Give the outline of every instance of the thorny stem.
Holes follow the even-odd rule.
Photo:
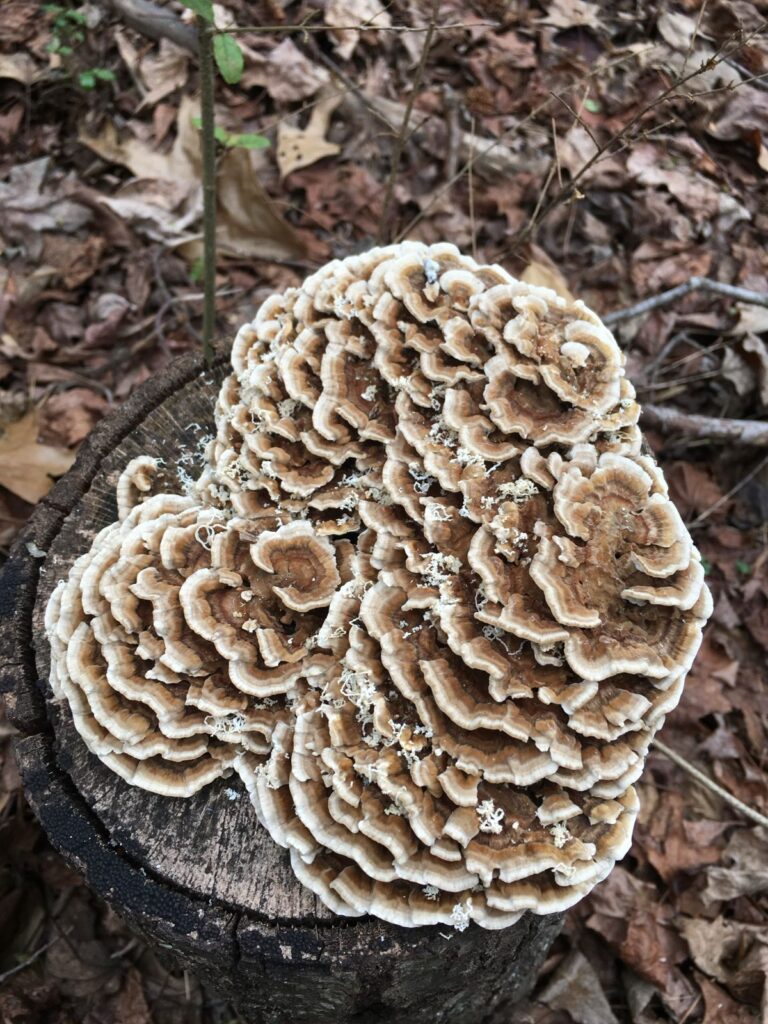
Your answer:
[[[424,74],[430,49],[436,26],[439,9],[439,0],[434,0],[429,26],[425,37],[420,59],[404,113],[402,122],[393,153],[390,173],[384,200],[379,231],[379,242],[383,240],[384,235],[389,232],[388,220],[401,158],[406,142],[411,114]]]
[[[206,363],[210,365],[213,359],[213,342],[215,330],[216,226],[216,158],[214,93],[213,27],[201,23],[198,31],[199,47],[201,106],[201,145],[203,188],[203,350]]]
[[[734,796],[689,762],[682,756],[658,739],[653,739],[652,745],[683,770],[703,786],[720,797],[726,802],[758,825],[768,828],[768,817],[755,810]]]

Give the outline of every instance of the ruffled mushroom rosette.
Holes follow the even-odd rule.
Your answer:
[[[86,742],[111,766],[139,785],[169,747],[141,758],[145,736],[117,736],[68,668],[70,647],[86,642],[105,672],[130,651],[132,678],[148,677],[185,707],[206,773],[240,772],[265,829],[289,851],[296,876],[340,915],[372,914],[397,924],[505,927],[527,909],[543,915],[572,905],[602,879],[629,847],[638,805],[634,789],[654,734],[678,700],[711,607],[699,555],[671,501],[660,469],[642,447],[638,406],[613,335],[584,304],[517,281],[499,267],[480,266],[451,246],[404,243],[328,264],[296,289],[271,297],[238,335],[215,410],[216,432],[192,498],[148,497],[146,465],[122,484],[126,514],[77,565],[64,607],[83,605],[62,624],[55,594],[48,614],[60,691],[69,699]],[[266,724],[219,735],[215,711],[194,705],[202,686],[240,704],[236,713]],[[119,712],[145,715],[153,739],[179,718],[118,688]],[[179,672],[173,645],[179,637],[198,654],[195,671]],[[173,598],[172,627],[147,580]],[[258,595],[262,617],[253,624],[242,591]],[[187,547],[163,537],[186,529]]]
[[[46,608],[46,628],[51,647],[51,680],[54,696],[68,703],[76,729],[94,754],[126,781],[154,793],[184,798],[242,765],[250,778],[254,771],[269,771],[275,732],[287,727],[291,717],[285,696],[294,692],[299,679],[325,673],[330,657],[314,649],[314,639],[340,581],[335,549],[302,522],[291,522],[277,511],[248,522],[196,504],[191,497],[162,493],[150,496],[152,460],[136,459],[118,481],[120,520],[101,531],[54,591]]]

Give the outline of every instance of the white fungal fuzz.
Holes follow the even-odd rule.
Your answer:
[[[299,407],[301,405],[296,399],[288,398],[277,402],[277,410],[282,418],[291,418]]]
[[[212,728],[216,736],[226,736],[241,733],[247,724],[247,718],[239,712],[220,716],[216,715],[208,715],[204,720],[205,724]]]
[[[534,482],[526,478],[522,477],[517,480],[501,484],[498,488],[498,492],[501,497],[511,499],[517,504],[522,504],[538,493],[538,488]]]
[[[476,810],[480,820],[479,827],[481,832],[493,834],[500,834],[503,829],[502,825],[505,813],[503,809],[496,806],[492,799],[487,799],[478,804]]]
[[[373,402],[376,398],[378,390],[376,384],[370,384],[361,394],[361,396],[364,400]]]
[[[470,912],[472,905],[472,900],[468,899],[465,904],[459,903],[455,904],[452,910],[451,917],[451,924],[454,929],[459,932],[465,931],[471,922]]]
[[[426,557],[426,563],[425,582],[430,586],[437,586],[449,579],[451,575],[460,572],[462,564],[458,557],[440,552],[431,552]]]
[[[434,901],[438,899],[439,893],[439,889],[435,885],[430,884],[423,886],[422,891],[427,899]]]
[[[340,692],[358,709],[356,718],[363,725],[370,724],[373,720],[374,698],[376,694],[376,685],[366,672],[353,670],[346,666],[342,670]]]
[[[554,845],[559,849],[563,848],[572,837],[567,825],[565,822],[558,822],[551,826],[549,830],[554,842]]]
[[[446,522],[452,520],[451,508],[435,503],[428,503],[425,509],[425,520],[429,522]]]
[[[440,269],[439,263],[433,259],[428,258],[424,260],[423,266],[425,277],[428,284],[435,284],[438,280]]]
[[[409,473],[414,481],[414,490],[420,494],[426,494],[429,490],[431,486],[437,483],[435,478],[422,470],[418,463],[413,462],[409,466]]]
[[[464,447],[459,447],[456,453],[456,461],[464,465],[484,465],[484,460],[482,456],[468,448]]]

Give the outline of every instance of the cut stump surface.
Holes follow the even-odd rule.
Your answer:
[[[237,778],[220,780],[189,799],[169,799],[130,786],[89,753],[75,730],[67,707],[49,700],[49,651],[43,628],[44,608],[52,590],[100,529],[116,519],[115,483],[131,458],[142,453],[164,459],[169,478],[198,473],[204,439],[211,434],[216,394],[229,365],[223,356],[208,370],[196,356],[186,356],[139,389],[122,408],[99,425],[82,448],[75,465],[38,506],[5,567],[0,594],[0,683],[12,723],[21,731],[15,751],[29,801],[55,847],[128,922],[235,1003],[243,1017],[254,1024],[346,1022],[489,1022],[509,1019],[504,1009],[528,991],[563,917],[526,914],[514,927],[491,932],[472,925],[462,933],[436,927],[405,929],[370,918],[337,918],[294,878],[286,855],[259,825],[244,787]]]

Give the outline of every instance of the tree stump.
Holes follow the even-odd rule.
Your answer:
[[[261,829],[242,783],[223,779],[189,799],[168,799],[131,787],[90,754],[75,731],[67,705],[50,701],[48,648],[42,623],[48,595],[100,529],[116,518],[115,482],[129,460],[141,453],[163,458],[171,478],[184,452],[196,455],[187,471],[195,475],[202,459],[202,441],[212,430],[214,400],[229,363],[223,355],[207,370],[198,357],[187,356],[139,389],[123,407],[92,432],[72,469],[39,505],[11,554],[0,589],[0,683],[12,723],[21,731],[15,750],[28,799],[56,849],[130,925],[233,1002],[245,1019],[256,1024],[346,1022],[487,1022],[509,1020],[505,1009],[528,992],[563,917],[525,915],[514,927],[491,932],[472,925],[462,933],[436,927],[404,929],[370,918],[337,918],[294,879],[286,853]]]

